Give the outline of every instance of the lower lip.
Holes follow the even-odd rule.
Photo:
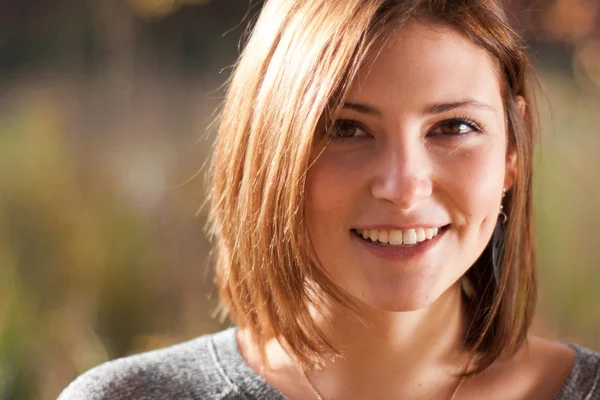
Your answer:
[[[433,238],[416,244],[416,245],[409,247],[401,247],[389,245],[376,244],[364,239],[353,230],[351,233],[352,237],[361,244],[374,255],[385,260],[398,261],[407,260],[417,258],[422,256],[436,245],[450,228],[450,226],[446,226]]]

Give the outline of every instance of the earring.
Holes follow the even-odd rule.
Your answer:
[[[501,215],[503,219],[503,223],[507,223],[506,222],[508,218],[504,210],[504,209],[502,202],[499,208],[499,215]],[[503,189],[502,198],[503,200],[506,194],[506,189]]]
[[[499,287],[501,280],[503,255],[504,249],[504,241],[505,237],[504,226],[508,218],[503,209],[503,204],[500,205],[499,216],[492,237],[492,264],[496,287]],[[506,189],[503,189],[502,199],[504,198],[506,193]]]

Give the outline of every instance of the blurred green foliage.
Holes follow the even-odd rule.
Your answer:
[[[5,399],[12,391],[17,398],[30,398],[41,389],[34,384],[45,379],[41,374],[53,373],[57,361],[75,363],[101,361],[106,355],[105,345],[115,348],[109,353],[124,354],[131,346],[130,340],[134,333],[152,331],[152,316],[142,311],[150,302],[150,292],[131,289],[147,284],[144,271],[158,268],[156,248],[150,245],[148,222],[120,202],[101,168],[91,172],[93,167],[73,153],[63,134],[59,113],[49,104],[28,104],[27,109],[13,114],[0,124],[0,216],[1,279],[0,302],[0,371],[9,373],[1,375]],[[97,334],[112,339],[103,345]]]
[[[0,119],[0,317],[0,399],[54,398],[73,375],[105,360],[191,336],[197,331],[217,329],[217,323],[209,319],[212,305],[208,298],[210,277],[204,264],[208,248],[201,232],[203,218],[194,218],[195,208],[188,207],[184,217],[198,226],[188,240],[188,248],[194,240],[200,256],[185,261],[198,270],[191,273],[184,268],[171,272],[177,259],[171,253],[179,253],[181,248],[166,249],[167,240],[159,245],[158,223],[144,210],[125,198],[106,163],[107,159],[68,140],[63,110],[50,97],[35,92],[10,114]],[[188,192],[170,191],[173,196],[197,197]],[[189,296],[181,287],[195,288],[199,294]],[[194,322],[185,321],[192,313],[199,319]]]

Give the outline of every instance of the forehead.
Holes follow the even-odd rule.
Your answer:
[[[395,36],[376,49],[369,63],[361,68],[355,80],[351,85],[350,96],[359,95],[375,101],[379,104],[403,99],[413,103],[417,100],[437,101],[442,100],[455,100],[462,97],[496,99],[501,98],[498,62],[488,51],[477,45],[465,35],[453,28],[445,25],[414,21],[410,21]]]

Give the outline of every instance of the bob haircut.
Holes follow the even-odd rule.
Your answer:
[[[468,374],[481,372],[505,351],[514,352],[524,343],[535,309],[537,285],[532,213],[532,162],[535,133],[532,91],[529,82],[530,66],[522,40],[510,27],[502,6],[494,0],[269,0],[265,4],[233,72],[222,112],[211,171],[210,214],[209,224],[215,245],[216,273],[222,317],[229,316],[239,327],[248,329],[262,349],[269,338],[277,337],[302,367],[318,367],[327,357],[340,355],[316,325],[310,310],[329,304],[341,305],[360,318],[356,304],[331,278],[316,257],[307,232],[305,213],[305,188],[310,167],[326,143],[324,132],[335,117],[357,72],[369,64],[386,43],[398,35],[403,25],[411,19],[452,27],[489,52],[497,62],[507,125],[508,146],[517,153],[517,179],[503,201],[507,217],[501,280],[495,284],[489,246],[461,280],[471,324],[463,344],[476,362]]]

